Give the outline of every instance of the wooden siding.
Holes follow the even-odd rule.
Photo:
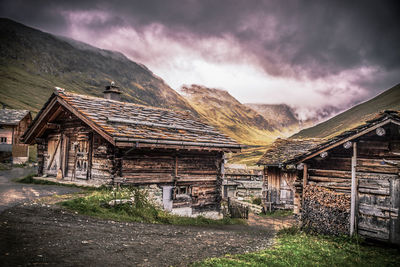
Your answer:
[[[400,243],[400,228],[398,219],[399,199],[399,169],[398,165],[400,161],[399,145],[400,141],[398,125],[390,124],[384,127],[387,134],[381,137],[376,135],[374,131],[358,138],[357,141],[357,155],[356,178],[358,182],[357,187],[357,196],[358,200],[356,204],[357,215],[356,222],[358,233],[363,236],[367,237],[395,243]],[[306,162],[309,166],[308,173],[308,184],[325,188],[330,190],[335,193],[350,195],[351,191],[351,162],[352,148],[346,149],[340,146],[328,151],[328,157],[323,159],[318,156],[311,159]],[[301,195],[301,189],[299,185],[296,191],[298,199]],[[300,176],[296,184],[300,185],[302,177]]]
[[[92,179],[98,182],[110,182],[111,176],[112,157],[113,153],[112,145],[98,134],[93,132],[90,128],[73,115],[65,111],[65,113],[59,113],[59,115],[45,131],[43,137],[37,140],[38,146],[38,172],[40,175],[57,176],[60,169],[64,178],[69,180],[80,179],[88,180]],[[51,166],[49,166],[51,160]]]
[[[187,193],[191,198],[191,206],[194,208],[201,208],[206,206],[219,204],[220,196],[221,195],[220,188],[221,183],[220,170],[222,159],[222,153],[186,152],[147,150],[130,150],[122,152],[122,167],[121,169],[122,177],[127,184],[170,184],[176,187],[188,187]],[[187,205],[187,200],[184,204],[178,205],[179,201],[175,201],[174,208]]]

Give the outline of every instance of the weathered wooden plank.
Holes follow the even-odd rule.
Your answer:
[[[318,169],[311,169],[309,170],[310,176],[325,177],[338,178],[342,178],[351,179],[351,171],[340,170],[336,170]]]
[[[389,196],[390,194],[389,189],[387,188],[377,189],[379,190],[371,189],[363,188],[359,188],[358,191],[362,193],[374,194],[379,195],[384,195]]]
[[[377,217],[388,219],[389,218],[392,216],[397,216],[398,212],[398,209],[393,208],[389,207],[373,205],[363,204],[365,203],[360,203],[359,206],[359,213],[363,215],[367,215]]]
[[[395,179],[391,180],[391,200],[392,208],[397,210],[397,214],[391,214],[390,225],[389,227],[390,231],[390,241],[395,244],[400,244],[400,220],[398,215],[398,211],[400,208],[400,179]]]
[[[333,182],[340,183],[344,182],[345,183],[349,183],[350,181],[350,179],[346,179],[334,177],[329,177],[313,176],[309,176],[309,180],[311,181],[320,182]]]
[[[389,233],[385,231],[381,231],[371,228],[365,228],[361,225],[358,225],[358,234],[364,237],[370,238],[378,240],[387,241],[389,240]]]
[[[390,188],[390,184],[389,180],[385,179],[360,179],[359,182],[359,188],[363,188],[370,189],[379,190],[383,188],[387,188],[388,189]]]

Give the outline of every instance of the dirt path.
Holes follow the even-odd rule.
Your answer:
[[[5,171],[0,171],[0,213],[4,210],[15,205],[45,196],[50,196],[55,194],[59,195],[71,193],[80,191],[80,189],[76,188],[62,186],[46,185],[28,184],[24,184],[13,182],[13,179],[17,178],[21,178],[27,175],[35,172],[35,168],[15,168]]]
[[[268,228],[268,227],[273,229],[277,231],[281,229],[290,227],[296,224],[296,221],[293,215],[289,216],[279,217],[265,217],[257,215],[250,213],[249,216],[248,220],[248,224],[251,226],[255,226]]]
[[[274,231],[270,229],[238,225],[231,226],[209,227],[180,226],[117,222],[98,219],[80,215],[62,209],[54,205],[42,204],[24,204],[4,211],[0,216],[0,261],[5,266],[28,265],[69,266],[186,266],[191,263],[206,258],[258,250],[270,246]]]

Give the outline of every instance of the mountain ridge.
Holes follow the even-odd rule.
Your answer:
[[[201,85],[187,85],[181,87],[180,91],[188,100],[200,116],[210,124],[217,128],[224,133],[241,142],[248,145],[263,145],[271,143],[275,137],[279,135],[279,131],[275,128],[261,115],[255,111],[239,102],[239,101],[224,90],[206,87]]]
[[[0,81],[2,85],[0,104],[6,107],[24,109],[29,109],[33,112],[37,112],[56,86],[64,88],[69,91],[97,96],[101,96],[105,85],[114,80],[123,93],[122,97],[124,101],[153,106],[174,109],[189,110],[196,115],[196,112],[181,95],[171,88],[160,78],[155,75],[145,66],[130,60],[121,53],[97,48],[81,42],[64,37],[56,36],[24,25],[5,18],[0,18]]]
[[[310,128],[304,129],[289,138],[330,138],[340,133],[355,127],[364,122],[371,119],[379,113],[385,110],[400,110],[400,83],[386,90],[380,94],[341,113],[329,119]]]

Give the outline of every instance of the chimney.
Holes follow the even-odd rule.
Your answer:
[[[115,86],[115,82],[113,80],[110,85],[105,87],[107,89],[103,92],[104,94],[104,98],[107,99],[119,101],[121,101],[121,97],[120,96],[121,92],[119,91],[119,87],[117,86]]]

